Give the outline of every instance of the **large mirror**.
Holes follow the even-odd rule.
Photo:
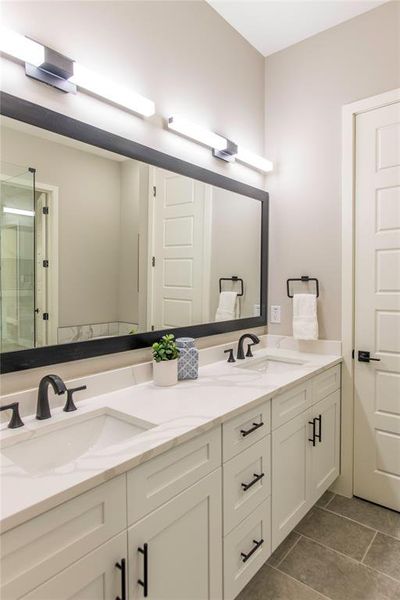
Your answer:
[[[0,217],[1,221],[1,353],[12,353],[51,346],[79,343],[178,328],[189,331],[194,326],[220,323],[215,331],[229,330],[229,322],[252,319],[259,323],[265,309],[262,286],[262,247],[265,235],[265,207],[259,199],[83,142],[3,115],[1,119]]]

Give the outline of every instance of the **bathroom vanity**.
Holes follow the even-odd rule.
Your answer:
[[[201,367],[199,381],[183,382],[171,389],[156,389],[151,381],[83,401],[74,415],[55,411],[52,425],[27,420],[26,430],[3,434],[2,468],[3,482],[2,523],[2,599],[50,600],[72,598],[116,598],[233,599],[339,474],[340,420],[340,357],[329,355],[314,355],[263,348],[240,365],[217,362]],[[33,462],[45,459],[47,440],[58,444],[56,461],[41,467]],[[83,445],[67,456],[68,435],[74,448],[76,426],[82,429],[77,439],[91,439],[92,447]],[[16,449],[30,443],[20,455],[32,457],[25,463]],[[122,420],[123,425],[112,424],[112,419]]]

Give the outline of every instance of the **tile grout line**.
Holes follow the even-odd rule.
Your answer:
[[[284,555],[279,561],[276,565],[276,568],[278,568],[281,563],[286,559],[289,554],[295,547],[298,543],[302,535],[298,534],[299,536],[298,538]]]
[[[326,508],[333,500],[335,498],[336,494],[333,493],[332,497],[327,503],[324,507],[321,508]]]
[[[373,543],[377,536],[378,532],[377,530],[371,540],[371,541],[367,547],[367,548],[361,560],[359,561],[363,564],[366,564],[363,562]]]
[[[307,536],[302,533],[301,537],[319,545],[332,552],[336,553],[345,558],[369,570],[385,577],[399,584],[400,580],[395,578],[392,576],[366,564],[362,563],[358,560],[352,557],[330,547],[314,539]],[[281,571],[284,572],[286,571]]]
[[[398,541],[400,541],[400,537],[396,537],[396,536],[371,526],[356,520],[352,518],[327,508],[321,507],[316,507],[327,512],[343,518],[355,523],[368,529],[372,531],[375,531]]]
[[[327,600],[332,600],[331,598],[320,592],[316,590],[307,584],[297,579],[291,575],[283,571],[282,571],[276,567],[271,565],[268,565],[273,569],[277,571],[277,572],[286,576],[293,581],[297,582],[296,583],[301,585],[315,593]]]

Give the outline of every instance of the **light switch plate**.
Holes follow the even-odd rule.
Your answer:
[[[281,323],[281,306],[279,305],[271,305],[270,310],[270,323],[279,324]]]

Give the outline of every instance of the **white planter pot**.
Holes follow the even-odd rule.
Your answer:
[[[174,385],[178,382],[178,359],[157,362],[153,360],[153,378],[155,385],[163,387]]]

